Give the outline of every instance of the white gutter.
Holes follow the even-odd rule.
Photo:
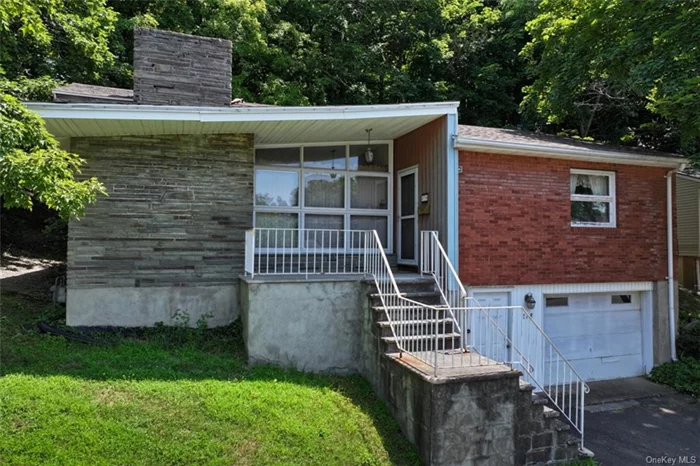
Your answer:
[[[676,361],[677,357],[676,350],[676,332],[675,309],[675,291],[674,268],[673,228],[673,179],[677,170],[673,169],[666,174],[667,188],[667,238],[668,290],[668,306],[670,354],[672,361]],[[681,171],[684,166],[680,166]]]
[[[650,166],[675,167],[685,163],[685,159],[681,157],[671,157],[648,155],[631,152],[615,152],[608,150],[602,150],[594,148],[554,147],[546,145],[516,142],[496,141],[476,138],[458,137],[455,141],[455,149],[492,153],[554,158],[589,161],[603,163],[632,164],[638,164]]]
[[[41,118],[56,119],[62,118],[71,119],[143,120],[167,120],[209,122],[320,120],[401,117],[431,115],[456,114],[460,102],[448,102],[378,105],[351,106],[297,107],[201,107],[112,104],[98,104],[76,103],[70,104],[26,102],[26,106],[40,114]]]

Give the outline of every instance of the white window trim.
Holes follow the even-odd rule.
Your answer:
[[[581,169],[570,169],[569,185],[571,182],[571,175],[577,174],[599,176],[606,176],[609,180],[609,196],[582,195],[570,194],[570,199],[569,204],[574,201],[595,202],[604,202],[610,204],[610,221],[606,223],[588,222],[575,222],[572,218],[571,227],[597,228],[617,228],[616,217],[616,173],[612,171],[605,171]]]
[[[305,213],[312,214],[342,215],[344,219],[344,230],[350,230],[351,216],[374,216],[387,218],[387,243],[384,250],[388,254],[393,254],[394,232],[393,220],[394,204],[394,194],[393,190],[394,180],[394,153],[393,140],[373,140],[371,145],[388,145],[388,172],[354,170],[350,170],[350,145],[367,145],[367,140],[354,140],[352,141],[334,141],[314,143],[272,144],[256,144],[254,150],[276,148],[299,148],[300,167],[288,167],[264,164],[258,164],[254,161],[253,174],[253,194],[254,216],[253,221],[255,226],[257,212],[276,213],[290,213],[298,215],[298,227],[301,231],[305,228],[304,221]],[[255,205],[255,172],[257,168],[269,170],[299,172],[299,179],[298,206],[261,206]],[[311,207],[304,207],[304,174],[309,173],[330,173],[333,172],[346,176],[344,190],[344,206],[335,208]],[[351,185],[348,178],[352,175],[383,178],[387,178],[387,209],[382,209],[351,208]],[[346,146],[346,168],[333,170],[313,167],[304,167],[303,160],[303,148],[317,146]]]

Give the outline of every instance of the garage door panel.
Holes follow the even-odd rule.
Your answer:
[[[641,355],[641,340],[638,333],[631,332],[616,334],[612,336],[617,342],[611,346],[607,340],[612,335],[587,335],[570,338],[552,338],[552,342],[567,359],[572,360],[589,358],[594,357],[611,357],[627,355]]]
[[[639,376],[638,361],[639,356],[631,355],[613,358],[594,358],[582,360],[571,361],[578,374],[586,381],[601,380]],[[551,377],[547,370],[544,374],[544,385],[548,385],[550,381],[559,380],[572,381],[573,377],[566,371],[566,366],[562,363],[557,364],[547,365],[545,367],[551,367],[552,372]]]
[[[618,310],[608,312],[602,316],[593,314],[586,311],[580,311],[576,313],[565,313],[567,314],[545,312],[545,331],[551,338],[597,334],[607,334],[612,335],[620,333],[638,332],[641,327],[641,312],[637,310]]]
[[[547,295],[546,297],[566,297],[566,306],[561,306],[562,300],[550,300],[552,307],[545,307],[543,318],[545,331],[557,348],[585,380],[599,380],[640,375],[644,373],[642,350],[642,317],[639,293],[621,292],[560,295]],[[564,373],[564,367],[562,363],[555,364],[545,361],[543,374],[547,379],[550,375],[548,371]]]
[[[568,307],[574,309],[587,309],[593,311],[604,310],[619,306],[624,306],[628,308],[639,308],[639,292],[620,292],[618,293],[603,293],[581,294],[548,295],[548,297],[561,296],[566,296],[568,299]],[[631,299],[630,303],[616,304],[613,303],[613,296],[621,296],[627,296]]]

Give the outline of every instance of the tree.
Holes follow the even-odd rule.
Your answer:
[[[103,73],[112,63],[114,57],[109,48],[107,40],[113,29],[116,16],[114,11],[106,7],[104,0],[3,0],[0,4],[0,74],[11,80],[22,78],[36,78],[47,76],[67,81],[86,83],[99,83]]]
[[[111,66],[113,57],[109,50],[107,40],[116,18],[115,12],[105,6],[104,0],[4,0],[0,5],[0,195],[5,206],[31,209],[33,200],[42,202],[65,218],[82,215],[86,205],[94,201],[99,193],[104,193],[104,187],[95,179],[75,180],[84,161],[76,155],[61,149],[58,143],[46,130],[40,117],[26,108],[20,100],[51,100],[51,91],[62,80],[90,83],[100,82],[103,72]]]
[[[653,149],[684,149],[689,152],[697,152],[700,139],[700,79],[699,74],[700,50],[700,3],[694,0],[643,0],[635,2],[624,0],[542,0],[539,5],[539,14],[525,26],[532,37],[522,53],[529,61],[535,82],[526,88],[522,107],[531,118],[563,128],[574,127],[579,136],[649,147]]]
[[[7,94],[0,94],[0,195],[6,207],[17,207],[31,209],[34,200],[38,200],[57,212],[65,219],[82,214],[86,205],[95,201],[98,193],[104,193],[104,188],[95,178],[79,181],[74,178],[74,174],[79,174],[83,160],[76,155],[60,149],[58,143],[45,129],[42,121],[35,113],[30,111],[16,98]]]

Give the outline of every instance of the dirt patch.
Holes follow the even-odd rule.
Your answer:
[[[17,256],[4,252],[0,259],[0,291],[7,291],[26,295],[36,299],[45,300],[51,300],[52,295],[51,288],[57,277],[65,275],[65,263],[61,261],[46,259]]]
[[[67,244],[67,224],[59,218],[57,214],[40,203],[36,202],[31,210],[17,209],[8,209],[0,205],[0,248],[3,252],[16,256],[65,261]]]

